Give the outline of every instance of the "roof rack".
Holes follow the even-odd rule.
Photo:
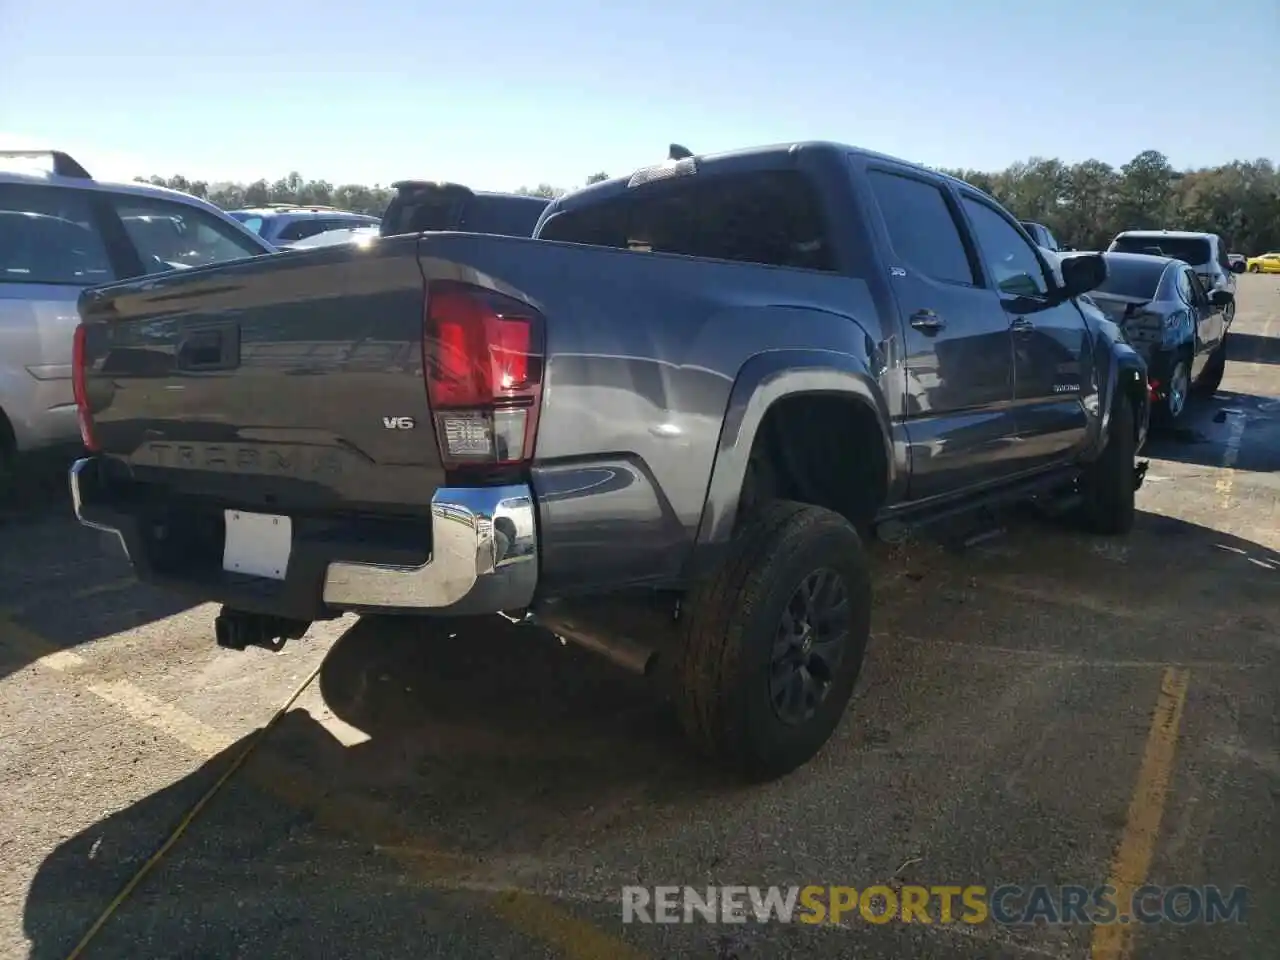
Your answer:
[[[66,152],[54,150],[33,150],[29,149],[19,150],[0,149],[0,157],[9,158],[26,158],[47,157],[52,160],[52,173],[57,176],[91,180],[93,179],[86,169]]]
[[[340,209],[333,206],[314,204],[282,203],[268,203],[263,205],[263,208],[270,209],[283,209],[322,211],[337,211]]]

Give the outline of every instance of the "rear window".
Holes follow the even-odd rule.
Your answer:
[[[508,236],[531,237],[539,219],[549,202],[514,196],[477,195],[466,202],[462,225],[466,231]]]
[[[1139,298],[1146,300],[1154,298],[1161,278],[1166,267],[1165,263],[1147,263],[1140,261],[1118,259],[1107,257],[1108,275],[1104,283],[1097,288],[1096,292],[1103,295],[1109,294],[1115,296]]]
[[[773,170],[721,175],[697,175],[654,183],[591,205],[558,213],[545,223],[539,235],[543,239],[642,251],[826,271],[834,270],[834,260],[819,199],[803,173]]]
[[[1213,260],[1212,250],[1208,240],[1200,238],[1172,237],[1153,235],[1149,236],[1122,236],[1113,241],[1111,252],[1146,254],[1168,257],[1181,260],[1193,266],[1207,264]]]
[[[0,283],[61,284],[83,286],[107,282],[115,278],[104,244],[93,219],[87,195],[83,191],[19,184],[2,184],[0,188]]]
[[[461,216],[462,204],[467,194],[453,191],[426,188],[401,190],[390,202],[382,218],[380,231],[383,236],[392,236],[429,231],[441,231],[457,229]]]

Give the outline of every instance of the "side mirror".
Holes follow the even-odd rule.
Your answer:
[[[1076,255],[1062,260],[1061,264],[1062,286],[1059,292],[1064,299],[1069,299],[1086,293],[1097,288],[1107,279],[1108,273],[1107,265],[1103,255],[1094,253]]]
[[[1226,290],[1214,290],[1209,295],[1209,302],[1213,307],[1220,308],[1226,307],[1234,301],[1234,294]]]
[[[1229,268],[1232,273],[1241,274],[1246,272],[1247,266],[1246,262],[1241,260],[1237,260],[1229,262]]]

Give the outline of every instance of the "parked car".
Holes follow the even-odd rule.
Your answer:
[[[1174,258],[1185,262],[1191,266],[1208,293],[1220,289],[1234,295],[1226,309],[1225,324],[1230,325],[1234,315],[1235,274],[1244,272],[1244,265],[1228,261],[1225,245],[1217,234],[1163,230],[1128,230],[1118,234],[1107,248],[1107,252],[1144,254]]]
[[[379,217],[342,210],[329,206],[308,206],[284,203],[277,203],[258,207],[231,211],[230,215],[277,248],[288,249],[298,242],[317,234],[337,229],[379,225]]]
[[[18,454],[80,446],[72,388],[72,347],[79,290],[90,285],[262,254],[272,248],[212,205],[179,192],[143,184],[95,181],[72,157],[58,151],[0,150],[0,255],[0,474]]]
[[[1272,252],[1249,258],[1246,263],[1246,269],[1252,273],[1280,273],[1280,253]]]
[[[296,251],[347,243],[366,244],[378,238],[380,234],[380,226],[362,226],[335,229],[316,234],[291,245],[288,249]]]
[[[1227,311],[1234,294],[1222,289],[1206,292],[1194,270],[1182,260],[1140,254],[1106,253],[1107,277],[1088,297],[1122,328],[1128,340],[1146,360],[1155,419],[1169,425],[1181,419],[1193,394],[1212,395],[1220,386],[1225,370],[1230,319]]]
[[[1036,222],[1023,220],[1019,222],[1038,245],[1044,249],[1053,252],[1064,252],[1069,249],[1061,244],[1048,228]]]
[[[1227,257],[1229,266],[1238,263],[1247,264],[1247,259],[1243,254],[1235,253],[1228,253]]]
[[[970,185],[922,167],[838,144],[808,142],[676,160],[572,193],[547,205],[532,238],[448,232],[386,237],[360,251],[345,245],[97,288],[82,298],[76,371],[88,456],[70,474],[80,521],[118,534],[141,579],[224,604],[214,632],[224,646],[275,645],[349,609],[442,617],[499,613],[549,630],[667,683],[690,737],[703,750],[754,780],[779,776],[807,761],[827,741],[846,707],[868,642],[871,595],[864,541],[1005,502],[1035,499],[1104,535],[1130,530],[1150,409],[1144,362],[1109,322],[1093,323],[1075,299],[1105,280],[1101,255],[1072,256],[1054,272],[1008,211]]]

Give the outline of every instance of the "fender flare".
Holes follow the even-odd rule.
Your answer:
[[[890,423],[890,415],[872,366],[863,357],[823,350],[781,350],[757,354],[742,365],[731,390],[706,493],[696,538],[698,546],[722,545],[731,539],[753,444],[768,411],[780,399],[805,394],[838,395],[854,399],[872,411],[882,425]],[[892,489],[894,461],[891,431],[882,429],[887,489]]]
[[[1111,414],[1117,392],[1123,389],[1134,389],[1125,381],[1136,381],[1144,401],[1135,412],[1135,424],[1137,429],[1136,448],[1140,450],[1145,441],[1149,425],[1150,413],[1150,403],[1146,402],[1148,377],[1146,364],[1142,357],[1130,348],[1120,349],[1113,347],[1102,394],[1099,415],[1099,429],[1090,460],[1099,456],[1109,440],[1111,423]]]

